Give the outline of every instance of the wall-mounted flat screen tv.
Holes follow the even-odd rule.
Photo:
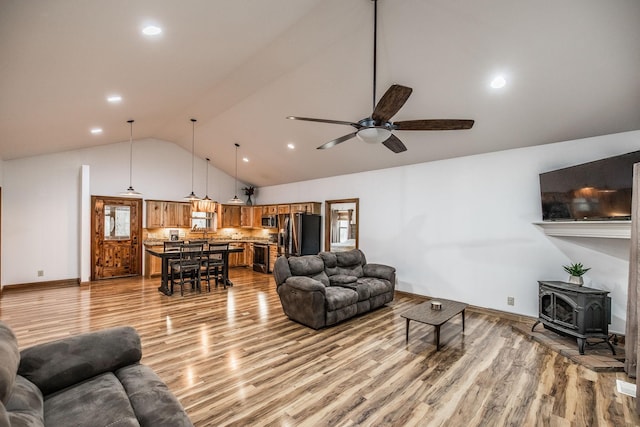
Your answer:
[[[547,221],[560,220],[629,220],[631,216],[631,207],[633,172],[633,164],[640,162],[640,150],[625,154],[540,174],[540,184],[543,220]]]

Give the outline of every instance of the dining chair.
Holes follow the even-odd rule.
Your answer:
[[[193,290],[201,291],[201,266],[203,258],[203,244],[182,244],[179,248],[180,257],[170,265],[171,273],[170,279],[171,281],[171,292],[173,293],[174,284],[178,277],[181,290],[181,296],[184,296],[184,288],[185,282],[189,282]]]
[[[208,248],[207,256],[205,256],[202,268],[203,279],[207,282],[208,289],[210,292],[210,284],[212,277],[215,281],[215,285],[217,288],[219,279],[224,276],[224,270],[225,266],[224,259],[224,251],[227,251],[229,247],[229,243],[209,243]],[[226,288],[226,283],[223,283],[225,290]],[[215,251],[221,251],[219,252],[213,252]]]
[[[163,252],[179,252],[181,245],[186,242],[179,240],[177,241],[167,241],[163,242]],[[179,260],[171,259],[168,261],[169,267],[169,278],[172,282],[173,278],[173,271],[170,266]]]

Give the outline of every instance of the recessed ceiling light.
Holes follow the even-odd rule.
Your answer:
[[[110,103],[118,103],[122,101],[122,97],[119,95],[111,95],[107,97],[107,101]]]
[[[502,75],[498,75],[500,76],[497,76],[491,81],[490,86],[495,89],[498,89],[503,87],[506,85],[506,81],[504,77]]]
[[[295,145],[293,143],[289,143],[288,145],[287,143],[287,147],[292,150],[295,149]]]
[[[142,29],[142,33],[145,35],[150,36],[156,36],[161,34],[163,30],[159,27],[154,25],[147,25]]]
[[[243,157],[242,160],[245,162],[249,162],[249,159],[247,157]]]
[[[104,131],[100,128],[93,128],[90,130],[91,134],[97,135],[95,134],[100,134]]]

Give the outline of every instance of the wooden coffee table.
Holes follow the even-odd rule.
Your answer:
[[[440,327],[457,314],[462,314],[462,330],[464,333],[465,321],[465,310],[468,305],[464,303],[445,299],[435,299],[421,304],[410,309],[401,315],[406,321],[406,342],[408,342],[409,332],[409,324],[411,320],[435,326],[436,330],[436,341],[437,351],[440,351]],[[435,310],[431,308],[431,301],[438,301],[442,304],[440,310]]]

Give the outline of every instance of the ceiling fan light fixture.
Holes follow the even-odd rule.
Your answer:
[[[368,127],[360,130],[356,133],[357,138],[364,142],[372,144],[376,144],[381,143],[387,140],[391,136],[392,132],[388,129],[384,127]]]

